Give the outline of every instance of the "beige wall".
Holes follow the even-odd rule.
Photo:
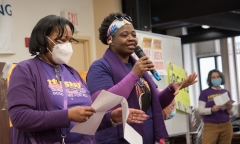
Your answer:
[[[93,0],[94,17],[94,21],[95,35],[96,51],[96,55],[97,59],[101,58],[105,51],[108,46],[101,43],[101,42],[98,37],[99,36],[98,29],[100,27],[103,20],[106,16],[113,12],[120,12],[122,11],[121,0]]]
[[[95,43],[94,16],[93,18],[93,5],[92,0],[73,0],[69,1],[63,0],[12,0],[12,10],[16,36],[15,44],[16,50],[16,54],[12,55],[0,55],[0,62],[12,62],[17,63],[23,60],[27,59],[31,57],[29,53],[27,48],[25,48],[25,44],[24,37],[30,37],[32,29],[39,20],[43,17],[50,14],[60,15],[60,11],[68,11],[73,12],[78,14],[79,32],[78,34],[84,36],[90,36],[92,40],[92,58],[94,59],[96,58]]]
[[[87,36],[91,37],[92,41],[92,61],[101,57],[108,46],[102,44],[98,38],[98,29],[100,26],[102,21],[109,13],[114,12],[121,12],[121,0],[71,0],[71,2],[64,0],[40,0],[42,1],[36,0],[12,0],[12,8],[14,24],[16,37],[15,40],[14,45],[16,49],[16,53],[7,55],[0,55],[0,62],[10,62],[17,63],[21,61],[26,59],[31,58],[31,56],[28,51],[28,48],[25,48],[25,44],[24,37],[30,37],[32,29],[41,18],[47,15],[51,14],[60,15],[60,11],[68,11],[73,12],[78,14],[78,21],[79,25],[76,29],[79,31],[78,35],[83,36]]]

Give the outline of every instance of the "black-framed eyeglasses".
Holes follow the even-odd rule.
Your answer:
[[[64,44],[66,40],[62,40],[62,39],[55,38],[54,40],[56,44]],[[68,41],[72,44],[78,44],[79,42],[77,39],[73,38],[72,38]]]
[[[129,16],[124,16],[116,15],[115,18],[119,20],[123,20],[124,19],[130,22],[132,22],[132,18]]]

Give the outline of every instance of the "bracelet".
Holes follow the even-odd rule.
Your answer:
[[[113,127],[115,127],[119,124],[114,122],[112,122],[114,121],[110,118],[111,123]]]

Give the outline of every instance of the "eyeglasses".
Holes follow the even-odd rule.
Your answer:
[[[64,39],[55,39],[56,42],[60,44],[62,44],[66,42],[68,40]],[[72,44],[78,44],[79,42],[79,41],[73,38],[72,38],[68,41]]]
[[[47,38],[56,45],[56,44],[62,44],[65,43],[68,40],[64,38],[64,39],[58,38],[58,37],[54,39],[54,41],[47,36]],[[74,38],[71,38],[69,41],[71,44],[78,44],[80,42]],[[56,41],[54,42],[54,41]]]
[[[129,16],[122,16],[118,15],[116,16],[115,17],[115,18],[121,21],[125,19],[126,20],[130,22],[132,22],[132,18]]]

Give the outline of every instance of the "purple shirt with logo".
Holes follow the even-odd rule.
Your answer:
[[[91,99],[89,91],[86,88],[79,80],[79,79],[70,74],[69,70],[63,65],[59,65],[60,66],[56,67],[60,72],[60,76],[63,81],[64,79],[65,88],[67,96],[67,104],[68,108],[74,107],[77,106],[88,106],[92,104]],[[51,101],[55,110],[60,110],[64,109],[64,104],[63,106],[64,98],[65,94],[62,88],[62,83],[57,81],[59,80],[56,78],[56,74],[53,67],[48,64],[47,63],[42,61],[41,63],[48,83],[48,93],[49,91]],[[62,129],[62,133],[66,133],[67,137],[65,138],[65,142],[68,143],[82,143],[82,142],[91,144],[93,138],[91,137],[93,136],[74,133],[70,133],[71,128],[77,123],[75,122],[70,122],[70,124],[69,128],[66,128]]]
[[[66,143],[71,144],[89,144],[93,143],[92,136],[88,136],[68,132],[75,123],[69,123],[68,114],[68,110],[63,109],[63,99],[61,87],[55,83],[56,77],[53,67],[52,68],[37,57],[18,63],[11,73],[7,95],[8,107],[9,116],[13,125],[11,128],[11,144],[31,144],[30,138],[40,144],[60,144],[62,141],[61,134],[61,130],[65,128],[67,135]],[[78,105],[78,106],[91,105],[90,95],[84,86],[86,86],[76,70],[67,65],[60,66],[65,74],[63,76],[68,95],[68,108]],[[110,119],[111,110],[104,115],[104,116],[98,130],[106,129],[112,126]]]
[[[213,100],[213,98],[219,96],[224,93],[227,92],[230,99],[231,99],[230,93],[226,90],[225,89],[217,90],[210,88],[206,88],[208,89],[203,90],[200,95],[199,100],[205,102],[206,102],[206,106],[204,107],[209,108],[210,108],[214,106],[215,104]],[[221,123],[229,121],[230,119],[229,115],[226,109],[225,110],[221,110],[220,108],[220,110],[216,112],[211,112],[213,113],[209,115],[205,115],[203,116],[203,120],[204,122],[215,123]]]

